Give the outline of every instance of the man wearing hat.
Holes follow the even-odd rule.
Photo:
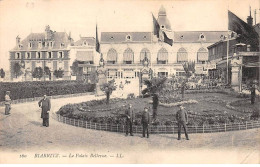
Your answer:
[[[41,107],[42,108],[41,117],[43,120],[43,126],[44,126],[48,127],[49,125],[49,114],[51,107],[51,103],[49,99],[48,99],[46,95],[44,95],[43,99],[41,99],[38,103],[39,107]]]
[[[5,115],[9,115],[10,113],[11,108],[11,104],[10,91],[6,91],[5,100]]]
[[[189,139],[187,132],[187,128],[186,124],[188,123],[188,117],[187,112],[186,112],[184,107],[181,105],[176,105],[180,108],[179,109],[176,114],[176,118],[178,123],[178,140],[182,139],[181,138],[181,128],[183,127],[184,129],[186,140],[190,140]]]
[[[132,107],[132,106],[130,103],[125,111],[126,121],[126,135],[127,137],[130,129],[130,135],[133,136],[133,131],[132,127],[134,119],[134,113]]]
[[[147,138],[149,138],[149,131],[150,117],[148,110],[148,107],[145,107],[143,113],[142,114],[142,118],[141,122],[143,127],[143,137],[145,137],[145,133],[147,133]]]

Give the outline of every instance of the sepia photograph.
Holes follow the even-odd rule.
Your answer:
[[[260,158],[260,32],[260,0],[115,0],[0,0],[0,164],[260,164]]]

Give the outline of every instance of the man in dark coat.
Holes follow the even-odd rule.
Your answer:
[[[178,140],[182,139],[181,138],[181,128],[183,127],[184,129],[186,140],[190,140],[189,139],[187,132],[187,128],[186,124],[188,123],[188,117],[187,112],[186,112],[184,107],[180,105],[178,105],[180,109],[178,110],[176,114],[176,118],[178,122]]]
[[[133,136],[133,131],[132,127],[134,119],[134,113],[132,107],[132,106],[130,103],[128,107],[125,111],[126,121],[126,136],[128,136],[129,130],[130,128],[130,135]]]
[[[143,113],[142,114],[142,118],[141,122],[143,127],[143,137],[145,137],[145,131],[147,134],[147,138],[149,138],[149,131],[150,117],[148,110],[147,106],[146,108],[145,106]]]
[[[43,126],[44,126],[48,127],[49,125],[49,114],[51,107],[51,103],[49,99],[48,99],[46,95],[44,95],[43,99],[41,99],[38,103],[39,107],[41,107],[42,108],[41,117],[43,120]]]

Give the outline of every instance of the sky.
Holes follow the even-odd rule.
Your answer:
[[[98,25],[99,38],[100,40],[100,32],[146,31],[151,32],[153,29],[152,12],[157,19],[159,10],[162,5],[166,8],[167,16],[170,21],[171,25],[173,31],[218,31],[227,30],[228,19],[227,18],[227,10],[230,10],[243,20],[245,21],[249,13],[249,5],[252,9],[252,15],[254,18],[254,10],[257,9],[257,22],[260,22],[260,5],[259,0],[171,0],[164,1],[148,0],[71,0],[0,0],[0,68],[9,69],[9,50],[15,46],[15,39],[18,34],[22,40],[32,32],[44,32],[45,26],[50,25],[51,29],[58,32],[71,32],[72,37],[75,41],[79,39],[79,36],[91,36],[95,37],[95,26]]]

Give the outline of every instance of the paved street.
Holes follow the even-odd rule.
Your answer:
[[[253,129],[245,131],[239,131],[222,133],[204,134],[190,134],[190,141],[183,140],[177,141],[177,134],[173,135],[153,135],[148,139],[141,138],[140,134],[130,137],[125,137],[124,134],[91,130],[68,125],[55,121],[52,117],[50,120],[50,127],[46,128],[41,126],[42,122],[40,118],[40,109],[37,102],[28,103],[12,105],[11,116],[4,115],[4,107],[0,107],[0,147],[1,153],[0,158],[0,162],[6,162],[10,163],[15,160],[24,163],[27,159],[19,159],[19,154],[24,153],[32,154],[37,153],[54,153],[60,152],[69,153],[73,152],[82,153],[94,153],[113,154],[122,153],[125,158],[117,159],[116,163],[124,162],[135,163],[147,163],[158,162],[165,163],[169,162],[178,163],[213,163],[260,163],[260,136],[259,129]],[[52,104],[52,112],[57,111],[63,105],[69,103],[76,103],[97,98],[94,95],[78,97],[57,99],[51,100]],[[74,159],[67,161],[63,159],[52,159],[54,164],[55,162],[74,163],[79,162]],[[83,159],[83,163],[97,163],[99,159]],[[102,159],[105,163],[115,162],[113,158]],[[34,159],[33,162],[45,162],[45,159]],[[17,158],[8,159],[10,154]]]

